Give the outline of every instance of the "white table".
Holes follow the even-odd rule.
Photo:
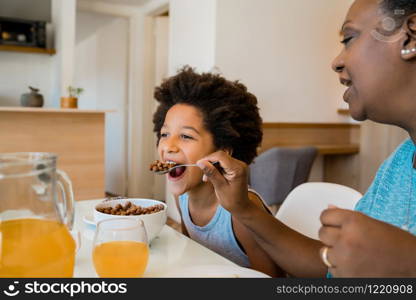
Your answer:
[[[148,265],[143,277],[205,277],[204,273],[209,277],[245,277],[265,277],[265,275],[256,271],[242,268],[225,258],[206,248],[166,225],[165,225],[159,235],[152,242],[150,246],[150,255]],[[101,200],[89,200],[77,202],[75,206],[75,218],[74,229],[79,230],[81,238],[81,245],[77,252],[74,277],[97,277],[92,262],[92,243],[95,227],[84,223],[83,218],[86,215],[91,215],[93,211],[93,207]],[[201,274],[195,272],[199,265],[201,268]],[[215,275],[213,270],[218,273]],[[235,272],[236,276],[232,276]]]

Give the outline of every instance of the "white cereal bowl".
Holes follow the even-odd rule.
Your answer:
[[[105,200],[96,205],[94,209],[94,220],[96,224],[100,221],[113,218],[130,218],[143,220],[148,238],[149,243],[159,234],[167,220],[167,205],[163,202],[151,199],[131,198],[125,198],[123,199]],[[128,201],[137,206],[147,207],[159,204],[164,206],[164,209],[158,212],[153,213],[144,215],[125,215],[127,216],[113,215],[99,212],[97,209],[100,208],[111,207],[115,207],[118,203],[124,206]]]

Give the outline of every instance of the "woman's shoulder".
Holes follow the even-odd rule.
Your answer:
[[[407,139],[397,147],[395,151],[387,158],[379,168],[372,183],[363,197],[356,205],[355,209],[361,211],[366,212],[371,209],[377,196],[382,198],[380,199],[386,199],[386,195],[392,193],[397,193],[400,189],[405,188],[403,181],[403,177],[408,173],[415,150],[415,146],[411,139]]]
[[[383,163],[376,174],[382,176],[388,174],[389,178],[396,173],[400,173],[403,169],[408,168],[413,158],[415,150],[415,145],[411,139],[407,139],[398,146]]]
[[[409,153],[412,154],[414,153],[415,149],[415,145],[411,139],[409,138],[402,142],[391,154],[387,160],[402,159],[404,159]]]
[[[398,146],[383,163],[379,169],[378,173],[383,173],[388,170],[391,172],[397,170],[399,170],[407,166],[409,162],[413,159],[413,157],[415,150],[415,145],[411,139],[407,139]]]

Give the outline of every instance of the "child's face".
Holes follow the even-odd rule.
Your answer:
[[[200,159],[216,150],[213,141],[213,137],[211,133],[204,128],[202,114],[198,109],[193,106],[185,104],[175,104],[167,113],[163,127],[161,129],[161,136],[158,147],[159,156],[162,161],[172,161],[181,164],[193,164]],[[180,195],[202,184],[202,171],[197,167],[177,168],[173,172],[166,174],[170,187],[170,189],[174,195]]]

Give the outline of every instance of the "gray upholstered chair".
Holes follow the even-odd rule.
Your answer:
[[[286,197],[294,188],[300,184],[305,183],[308,179],[312,165],[317,155],[317,149],[313,147],[292,148],[278,147],[274,147],[260,154],[249,167],[249,181],[250,187],[257,191],[263,198],[274,214]]]

